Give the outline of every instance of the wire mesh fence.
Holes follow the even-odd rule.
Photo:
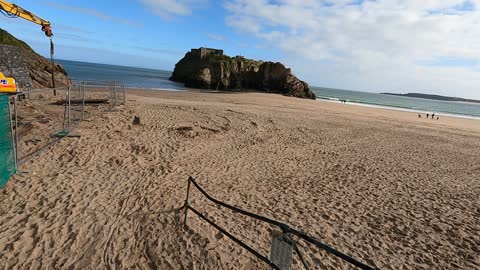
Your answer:
[[[10,177],[15,173],[16,169],[16,162],[14,144],[14,136],[12,126],[12,117],[10,105],[9,96],[5,94],[0,94],[0,117],[2,118],[0,122],[0,188],[4,186]]]
[[[126,102],[126,97],[125,84],[120,81],[75,81],[75,85],[84,88],[85,98],[93,101],[97,101],[97,104],[104,103],[100,101],[107,101],[106,104],[108,104],[108,108],[111,109],[117,106],[124,105]]]
[[[125,92],[125,85],[121,84],[117,81],[112,81],[110,84],[109,89],[110,97],[109,97],[111,108],[115,107],[116,106],[125,104],[126,99]]]
[[[42,89],[30,90],[24,94],[16,96],[15,101],[14,115],[15,121],[16,148],[20,162],[30,157],[45,146],[49,144],[56,139],[55,134],[65,129],[66,125],[66,120],[65,116],[67,112],[65,106],[63,105],[68,98],[68,87],[56,89],[56,96],[52,89]]]
[[[119,105],[125,104],[125,92],[122,88],[123,84],[117,81],[113,82],[76,81],[71,86],[62,88],[50,89],[27,89],[24,93],[20,94],[15,97],[14,115],[14,124],[16,147],[16,151],[18,155],[19,164],[23,164],[44,149],[55,143],[62,138],[69,135],[71,131],[77,127],[83,120],[96,114],[108,111]]]

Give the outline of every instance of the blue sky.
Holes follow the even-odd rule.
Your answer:
[[[243,55],[250,58],[284,62],[299,77],[312,85],[377,92],[420,92],[480,98],[480,0],[465,1],[453,0],[379,0],[375,1],[341,0],[334,1],[320,0],[221,0],[159,0],[117,1],[110,0],[96,1],[94,5],[86,1],[30,1],[22,0],[15,3],[52,22],[56,50],[56,58],[63,59],[172,70],[176,62],[190,49],[204,46],[224,49],[228,55]],[[46,56],[49,48],[48,40],[37,26],[21,19],[9,19],[1,17],[0,26],[28,43],[38,52]]]
[[[225,18],[222,6],[212,2],[205,2],[193,13],[187,16],[177,16],[173,14],[166,17],[157,16],[149,6],[133,1],[108,1],[96,1],[95,6],[82,1],[74,2],[74,6],[70,1],[16,1],[15,3],[52,22],[56,50],[56,58],[63,59],[155,68],[172,70],[175,63],[191,48],[203,46],[218,47],[222,48],[229,54],[245,54],[251,57],[272,59],[276,58],[267,50],[259,50],[252,46],[248,37],[240,35],[225,25]],[[19,38],[26,41],[37,51],[44,55],[48,55],[48,39],[44,37],[37,26],[28,22],[17,19],[2,19],[3,27]]]

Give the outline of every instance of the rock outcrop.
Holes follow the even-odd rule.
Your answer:
[[[52,87],[52,80],[51,78],[52,66],[51,62],[31,49],[26,43],[16,38],[4,30],[0,28],[0,71],[4,73],[6,77],[12,77],[16,79],[17,84],[21,89],[30,88],[39,88]],[[70,81],[66,72],[61,65],[55,64],[54,68],[55,86],[58,87],[69,85]],[[24,75],[28,73],[28,77]]]
[[[267,92],[279,93],[290,96],[305,98],[315,99],[315,95],[309,88],[307,83],[298,79],[292,74],[290,70],[280,63],[257,61],[245,58],[241,56],[231,57],[224,55],[222,50],[203,48],[193,49],[184,56],[176,65],[170,80],[184,83],[186,87],[206,89],[229,90],[255,90]]]

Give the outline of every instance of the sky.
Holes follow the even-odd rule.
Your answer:
[[[418,92],[480,99],[480,0],[251,0],[119,0],[87,1],[35,1],[21,0],[14,3],[51,22],[54,35],[55,57],[59,59],[173,70],[175,63],[191,48],[205,47],[222,48],[228,56],[242,55],[249,58],[283,62],[298,77],[311,85],[374,92]],[[49,51],[49,41],[36,25],[18,18],[12,19],[0,16],[0,27],[26,42],[40,54],[47,56]]]

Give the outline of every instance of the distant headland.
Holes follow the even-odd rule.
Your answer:
[[[418,93],[409,93],[405,94],[389,93],[382,93],[380,94],[388,95],[401,96],[417,98],[428,99],[436,100],[449,101],[463,102],[480,103],[480,100],[468,99],[456,97],[452,97],[439,95],[426,94]]]

